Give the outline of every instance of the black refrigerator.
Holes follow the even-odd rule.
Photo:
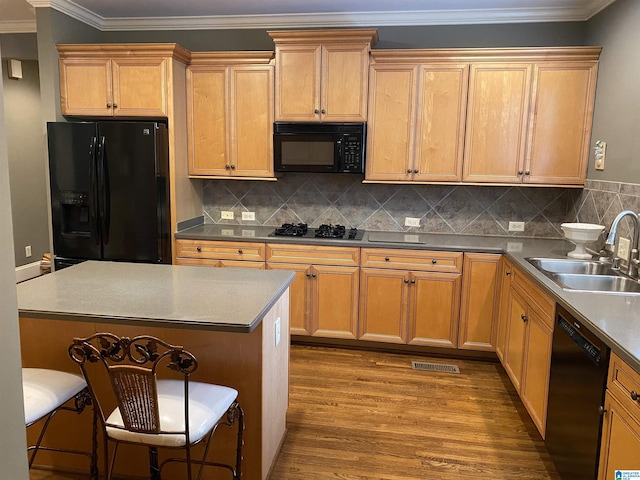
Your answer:
[[[55,268],[59,269],[86,260],[99,260],[153,263],[171,263],[169,226],[168,141],[166,124],[152,122],[105,122],[47,123],[54,256]]]

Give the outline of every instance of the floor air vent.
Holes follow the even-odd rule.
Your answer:
[[[412,368],[418,370],[439,372],[448,373],[461,373],[457,365],[447,364],[441,364],[437,363],[416,361],[412,361]]]

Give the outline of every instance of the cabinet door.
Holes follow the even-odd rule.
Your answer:
[[[640,470],[640,419],[634,417],[618,402],[616,398],[607,391],[604,404],[605,412],[603,419],[602,436],[599,467],[598,480],[616,480],[615,470]]]
[[[597,67],[594,61],[587,63],[553,63],[535,66],[533,74],[532,112],[530,125],[527,158],[525,169],[524,182],[533,183],[584,184],[588,161]]]
[[[499,290],[500,294],[498,318],[498,327],[496,347],[496,353],[503,366],[505,366],[507,345],[509,321],[509,303],[511,286],[512,270],[512,266],[510,262],[503,257],[501,263],[500,276],[499,280],[500,284]]]
[[[451,65],[446,66],[422,65],[419,72],[418,116],[416,146],[414,180],[419,181],[462,181],[462,169],[465,119],[468,88],[468,65]]]
[[[226,75],[226,66],[194,66],[187,69],[187,99],[189,175],[195,176],[202,175],[217,175],[228,176],[230,172],[229,166],[228,123],[227,115],[228,107],[228,101]]]
[[[167,60],[163,58],[114,58],[112,62],[113,68],[113,92],[114,116],[167,116]]]
[[[528,117],[530,82],[532,68],[530,64],[479,64],[471,66],[469,88],[469,97],[466,129],[463,180],[469,182],[517,183],[522,181],[526,137],[525,133]]]
[[[520,392],[522,383],[525,352],[526,328],[526,323],[524,320],[527,314],[527,305],[524,299],[516,292],[514,288],[511,287],[507,309],[508,332],[507,341],[507,346],[505,354],[504,368],[510,377],[517,391]]]
[[[267,262],[267,269],[274,270],[288,270],[296,272],[296,276],[290,286],[290,335],[311,335],[311,315],[310,313],[311,283],[309,279],[311,274],[311,269],[308,265],[277,263],[271,263]]]
[[[230,118],[231,168],[234,176],[264,177],[273,177],[273,66],[239,66],[230,68]]]
[[[548,398],[548,388],[551,357],[552,331],[530,307],[528,312],[526,350],[526,362],[523,374],[521,398],[540,434],[545,438],[545,433]]]
[[[63,59],[59,61],[61,101],[61,114],[66,115],[113,116],[112,68],[110,59]]]
[[[495,351],[497,327],[497,301],[496,288],[498,281],[498,267],[501,256],[493,254],[482,254],[464,253],[462,300],[458,348],[465,349]]]
[[[390,65],[383,64],[371,66],[370,73],[369,107],[366,162],[366,180],[401,180],[408,181],[413,178],[413,165],[416,99],[416,89],[418,73],[418,65]]]
[[[405,271],[386,269],[377,269],[361,268],[361,274],[360,287],[361,291],[359,339],[391,343],[406,343],[407,333],[407,327],[409,283],[409,273]]]
[[[364,44],[362,45],[327,45],[322,47],[321,88],[320,100],[321,120],[325,122],[365,122],[367,117],[368,56],[369,46]]]
[[[411,272],[409,286],[410,296],[410,305],[408,343],[414,345],[426,345],[455,348],[457,344],[458,322],[460,307],[461,275],[457,274],[422,272]]]
[[[312,331],[314,336],[336,338],[357,339],[359,287],[359,267],[321,266],[313,265],[312,270],[312,316]]]
[[[276,45],[276,65],[275,82],[276,96],[275,117],[276,121],[304,121],[317,122],[320,118],[320,85],[321,45]]]

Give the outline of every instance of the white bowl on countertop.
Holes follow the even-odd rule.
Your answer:
[[[592,255],[586,251],[586,245],[598,241],[606,226],[596,224],[586,223],[564,223],[560,225],[564,233],[565,238],[576,245],[576,249],[568,253],[567,256],[574,258],[585,259],[591,259]]]

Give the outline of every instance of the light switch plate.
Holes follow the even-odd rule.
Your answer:
[[[520,222],[510,221],[508,225],[508,230],[511,232],[523,232],[525,228],[525,222]]]
[[[255,221],[255,212],[249,211],[243,211],[242,214],[242,220],[245,221]]]
[[[419,227],[420,225],[420,220],[419,218],[409,217],[405,217],[405,226],[410,227]]]
[[[232,220],[234,219],[234,212],[232,211],[221,211],[221,219],[225,219]]]

